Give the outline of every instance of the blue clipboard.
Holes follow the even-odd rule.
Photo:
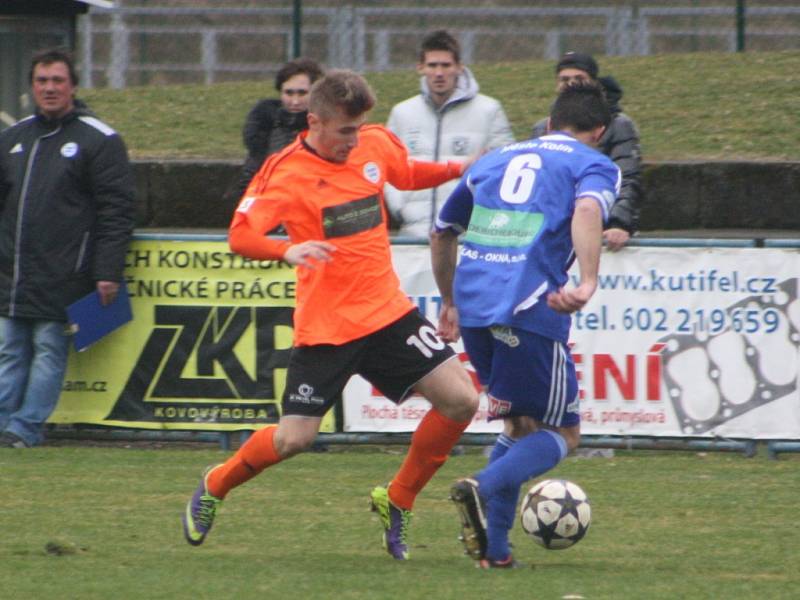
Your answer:
[[[126,323],[132,320],[132,313],[129,295],[125,280],[120,285],[115,301],[107,306],[102,306],[97,291],[92,292],[67,307],[67,312],[69,327],[73,334],[73,341],[76,351],[80,352]]]

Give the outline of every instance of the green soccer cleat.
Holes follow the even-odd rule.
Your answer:
[[[182,518],[184,535],[188,543],[196,546],[202,544],[212,526],[216,512],[223,500],[214,496],[208,491],[207,478],[211,471],[221,465],[217,465],[207,469],[204,473],[201,481],[187,505]]]
[[[409,556],[407,536],[412,515],[412,511],[399,508],[393,505],[389,499],[387,487],[377,486],[371,491],[371,510],[378,513],[384,529],[383,538],[383,546],[392,557],[398,560],[407,560]]]

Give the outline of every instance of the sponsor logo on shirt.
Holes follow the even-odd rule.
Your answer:
[[[322,218],[323,229],[326,238],[344,237],[372,229],[384,222],[378,195],[376,194],[365,198],[351,201],[341,204],[324,208]]]
[[[490,209],[476,204],[473,209],[466,235],[464,240],[481,245],[499,247],[521,247],[530,245],[536,237],[544,224],[544,217],[543,213]]]
[[[493,216],[488,228],[493,229],[502,228],[510,222],[510,217],[503,213],[499,213]]]

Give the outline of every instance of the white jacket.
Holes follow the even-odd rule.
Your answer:
[[[386,126],[408,146],[410,156],[423,160],[443,161],[448,160],[464,160],[482,151],[512,143],[514,139],[509,123],[500,103],[495,99],[478,93],[478,85],[469,69],[464,68],[453,94],[438,110],[431,100],[425,77],[421,78],[421,94],[396,104],[391,111]],[[427,238],[434,218],[440,207],[458,182],[454,180],[435,188],[415,191],[400,191],[387,184],[384,194],[391,213],[401,222],[400,235]]]

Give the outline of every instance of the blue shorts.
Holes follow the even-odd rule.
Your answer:
[[[568,348],[562,343],[531,332],[506,326],[495,326],[487,328],[462,327],[461,332],[466,351],[482,385],[486,387],[489,395],[489,420],[516,416],[528,416],[553,427],[571,427],[580,423],[578,388],[575,366]]]

